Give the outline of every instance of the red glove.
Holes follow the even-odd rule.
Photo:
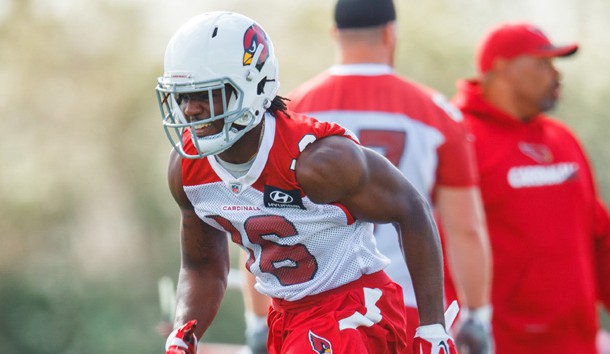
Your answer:
[[[416,335],[414,339],[413,348],[415,354],[458,354],[456,347],[452,338],[447,333],[444,327],[440,324],[432,324],[434,325],[419,326],[416,331]]]
[[[190,320],[179,328],[175,329],[168,337],[165,346],[166,350],[166,354],[196,354],[198,341],[194,333],[197,324],[197,320]]]

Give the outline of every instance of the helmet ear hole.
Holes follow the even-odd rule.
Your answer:
[[[257,85],[257,95],[260,95],[264,93],[264,91],[265,85],[267,81],[267,77],[266,76],[262,79],[261,79]]]

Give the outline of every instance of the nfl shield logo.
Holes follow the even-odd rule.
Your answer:
[[[236,194],[240,193],[242,187],[240,183],[233,183],[229,186],[231,187],[231,191]]]

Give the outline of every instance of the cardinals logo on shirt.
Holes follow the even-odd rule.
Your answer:
[[[262,51],[256,63],[255,67],[260,71],[260,70],[269,56],[269,46],[267,42],[267,38],[265,33],[261,27],[256,24],[254,24],[248,28],[244,34],[243,44],[244,48],[243,65],[247,66],[251,64],[257,49],[260,45],[264,45]]]
[[[309,340],[313,350],[317,353],[322,354],[332,354],[332,346],[330,342],[326,339],[315,334],[310,330],[309,333]]]
[[[519,142],[518,146],[521,152],[533,160],[538,163],[549,163],[553,161],[553,155],[550,149],[546,145],[542,144],[529,143],[525,142]]]

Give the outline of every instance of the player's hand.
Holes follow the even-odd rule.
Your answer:
[[[176,329],[168,336],[165,347],[166,351],[166,354],[196,354],[198,341],[194,333],[197,324],[197,320],[191,320],[180,327]]]
[[[442,324],[434,324],[417,327],[413,345],[413,350],[414,354],[458,354],[453,340],[448,334]],[[453,301],[445,312],[444,316],[446,328],[451,327],[459,311],[459,307],[457,301]]]
[[[447,333],[444,327],[440,324],[429,325],[421,326],[416,329],[416,333],[413,344],[413,348],[414,354],[458,354],[457,350],[453,340]]]
[[[493,342],[490,323],[491,317],[491,309],[488,305],[474,310],[463,310],[455,338],[457,347],[459,350],[460,354],[489,354],[493,353]]]
[[[246,344],[250,350],[252,354],[266,354],[268,353],[267,349],[268,329],[266,325],[252,331],[246,330]]]

